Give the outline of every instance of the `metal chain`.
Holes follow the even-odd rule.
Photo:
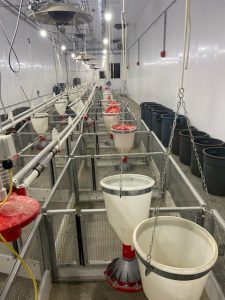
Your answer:
[[[208,189],[206,182],[205,175],[204,177],[203,171],[200,160],[196,145],[194,139],[194,138],[191,127],[190,121],[186,107],[186,104],[184,100],[182,100],[182,105],[186,119],[191,141],[192,147],[194,151],[194,153],[198,166],[199,171],[201,176],[203,190],[205,191],[207,197],[207,201],[205,209],[209,214],[211,218],[213,211],[212,212],[213,207],[211,202],[211,198],[209,194]],[[219,242],[220,244],[222,240],[219,227],[216,221],[215,223],[215,227],[218,234]]]
[[[166,179],[168,167],[169,156],[171,152],[172,144],[174,136],[175,129],[180,108],[183,101],[184,95],[184,88],[180,88],[179,91],[178,96],[179,100],[177,104],[177,110],[174,117],[170,138],[167,150],[164,154],[164,160],[163,169],[161,177],[160,187],[159,191],[159,195],[154,211],[155,220],[154,221],[154,226],[153,228],[151,242],[150,241],[149,251],[147,255],[146,260],[150,268],[146,268],[145,275],[148,276],[151,272],[151,265],[152,253],[154,241],[160,210],[162,199],[164,194],[164,190]]]

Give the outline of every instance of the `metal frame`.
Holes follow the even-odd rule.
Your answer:
[[[121,157],[121,154],[99,154],[98,148],[99,146],[98,136],[105,134],[101,132],[86,133],[82,130],[72,151],[67,144],[67,155],[61,157],[67,159],[66,163],[57,179],[55,175],[54,165],[51,166],[52,170],[51,174],[53,186],[46,201],[42,207],[41,215],[36,220],[20,254],[23,258],[26,254],[32,240],[37,231],[40,233],[42,252],[45,270],[50,270],[53,281],[78,280],[82,281],[103,279],[103,272],[106,266],[105,264],[95,265],[88,264],[88,240],[85,231],[85,215],[92,215],[101,214],[106,215],[106,208],[94,209],[77,209],[73,208],[57,209],[47,209],[58,188],[64,175],[69,171],[71,195],[74,195],[77,203],[87,195],[89,195],[90,199],[94,199],[102,193],[97,190],[95,176],[96,160],[103,158],[106,160]],[[54,234],[53,229],[53,220],[55,216],[61,216],[64,218],[69,215],[74,216],[76,224],[76,233],[75,238],[79,247],[79,264],[65,264],[57,264]],[[204,226],[205,212],[205,203],[201,196],[196,191],[188,179],[182,172],[172,157],[170,155],[170,172],[175,172],[196,201],[196,206],[168,207],[160,207],[160,213],[177,213],[181,216],[190,212],[194,214],[196,223]],[[148,160],[150,158],[154,158],[157,168],[159,165],[157,159],[162,159],[165,152],[164,148],[154,133],[150,132],[142,120],[141,125],[143,129],[138,133],[146,135],[148,150],[144,153],[128,153],[127,156],[132,157],[144,157]],[[83,160],[91,160],[92,186],[90,190],[80,190],[78,183],[78,176],[79,172],[82,167],[82,163],[77,163]],[[7,295],[18,272],[21,263],[17,260],[3,288],[0,293],[0,300],[6,299]],[[85,137],[95,135],[94,154],[88,155],[85,151]],[[215,220],[220,226],[223,231],[225,231],[225,221],[216,210],[213,210],[213,215]],[[153,212],[155,208],[150,208],[150,216]],[[157,149],[150,149],[154,143]],[[213,226],[211,226],[211,233],[213,233]],[[96,116],[97,121],[99,116]]]

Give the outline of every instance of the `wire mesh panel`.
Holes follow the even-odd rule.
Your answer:
[[[89,264],[104,264],[109,263],[113,259],[121,256],[121,243],[117,236],[111,227],[108,221],[106,213],[101,212],[99,213],[93,212],[95,213],[87,213],[83,214],[85,227],[84,227],[86,239],[87,259]]]
[[[76,227],[75,216],[74,215],[66,214],[58,214],[52,216],[52,226],[54,238],[54,244],[56,255],[56,264],[76,264],[79,260],[78,248],[77,239],[77,231]]]
[[[34,299],[34,290],[32,281],[27,273],[21,265],[12,283],[6,298],[6,300],[29,300]],[[26,253],[24,258],[29,267],[32,271],[37,281],[38,287],[41,281],[44,274],[44,265],[40,238],[38,231],[36,231]]]

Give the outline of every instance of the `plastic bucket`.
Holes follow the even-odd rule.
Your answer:
[[[204,163],[203,174],[204,174],[209,193],[213,195],[220,196],[225,196],[225,175],[224,177],[225,171],[225,148],[223,147],[219,147],[215,148],[207,148],[203,150],[203,157]]]
[[[132,236],[134,228],[142,221],[149,217],[149,210],[151,202],[152,192],[152,187],[154,184],[154,180],[150,177],[138,174],[121,174],[107,177],[101,180],[100,184],[101,184],[107,212],[109,222],[120,239],[124,245],[133,245]]]
[[[202,137],[198,138],[194,138],[197,151],[200,161],[200,163],[203,169],[203,149],[205,148],[218,147],[222,147],[224,143],[224,142],[218,139],[216,139],[208,137]],[[191,173],[194,175],[198,177],[200,177],[200,173],[199,169],[193,148],[192,147],[191,158]]]
[[[173,142],[172,140],[172,145],[171,152],[175,155],[179,155],[180,143],[180,137],[179,132],[184,131],[182,130],[187,130],[187,125],[184,125],[184,128],[175,128]],[[198,130],[195,127],[191,126],[192,130]]]
[[[147,106],[149,105],[158,104],[155,102],[143,102],[140,104],[141,110],[141,119],[143,119],[146,124],[146,115],[145,114]]]
[[[152,112],[152,129],[155,133],[157,137],[161,140],[162,123],[162,115],[173,113],[172,110],[168,109],[153,109]]]
[[[153,300],[199,300],[201,296],[210,271],[217,259],[218,255],[218,250],[217,245],[213,237],[205,229],[193,222],[185,219],[171,216],[160,216],[158,220],[156,233],[153,245],[152,258],[151,263],[152,271],[149,275],[145,275],[146,266],[149,267],[149,263],[146,263],[146,259],[149,249],[155,218],[151,218],[140,223],[135,229],[133,235],[133,242],[138,258],[143,288],[148,299]]]
[[[141,118],[143,119],[147,126],[147,121],[148,111],[147,107],[148,109],[148,106],[156,105],[158,103],[156,102],[143,102],[140,104],[141,108]]]
[[[134,145],[135,136],[136,126],[128,124],[115,124],[117,125],[113,125],[111,130],[112,130],[114,142],[114,144],[117,149],[120,153],[129,153],[133,147]]]
[[[162,142],[165,147],[168,147],[170,137],[171,133],[171,130],[173,123],[175,115],[175,113],[171,114],[168,114],[162,115],[162,121],[161,138]],[[178,115],[176,126],[177,129],[182,128],[184,128],[186,125],[186,120],[185,116],[181,115]]]
[[[183,164],[188,165],[192,164],[191,163],[191,151],[192,147],[191,143],[189,130],[182,130],[184,131],[180,131],[179,136],[180,134],[180,148],[179,152],[180,160]],[[207,137],[210,136],[206,133],[201,131],[195,130],[192,131],[193,137]]]
[[[153,130],[153,110],[166,110],[166,109],[163,105],[159,104],[154,104],[156,105],[149,106],[147,109],[148,113],[147,124],[150,130]]]

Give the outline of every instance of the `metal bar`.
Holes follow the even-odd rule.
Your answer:
[[[99,158],[111,158],[116,157],[114,158],[121,157],[121,154],[113,153],[114,154],[109,154],[89,155],[71,156],[73,155],[69,156],[73,159],[80,158],[92,158],[90,157]],[[123,156],[133,157],[137,157],[154,156],[163,154],[163,152],[146,152],[144,153],[123,153]]]
[[[225,220],[223,218],[216,209],[212,209],[212,212],[215,217],[217,222],[220,224],[224,231],[225,229]]]
[[[5,283],[1,291],[0,292],[0,300],[5,300],[8,294],[14,279],[18,271],[21,264],[21,260],[17,260]],[[20,258],[24,258],[25,255],[37,229],[39,225],[42,218],[42,215],[39,215],[36,220],[34,224],[23,248],[20,254]]]
[[[97,187],[96,182],[96,173],[95,162],[95,158],[93,157],[91,157],[91,165],[92,179],[92,186],[93,190],[96,190],[96,185]]]
[[[59,142],[58,140],[54,140],[52,141],[39,153],[21,170],[14,176],[14,185],[15,183],[17,187],[18,186],[28,173],[40,163],[45,156],[46,162],[51,159],[54,153],[51,151],[54,149],[58,150],[58,149],[66,140],[71,134],[76,126],[79,122],[82,117],[83,113],[87,110],[95,92],[95,90],[96,86],[95,86],[90,96],[89,95],[89,100],[86,105],[81,112],[79,116],[78,116],[73,120],[72,124],[68,124],[68,125],[59,135]]]
[[[55,184],[51,190],[50,194],[49,194],[48,198],[45,202],[42,207],[42,212],[45,212],[48,205],[51,200],[52,197],[56,191],[60,183],[70,164],[72,160],[73,159],[69,158],[60,174],[57,179]],[[72,151],[71,155],[73,155],[77,148],[79,144],[82,137],[81,135],[80,135],[75,145],[73,150]]]
[[[148,31],[161,17],[168,9],[170,9],[177,0],[173,0],[160,14],[146,29],[131,45],[132,46],[129,46],[128,50],[130,50],[138,41],[140,39],[145,35]]]

